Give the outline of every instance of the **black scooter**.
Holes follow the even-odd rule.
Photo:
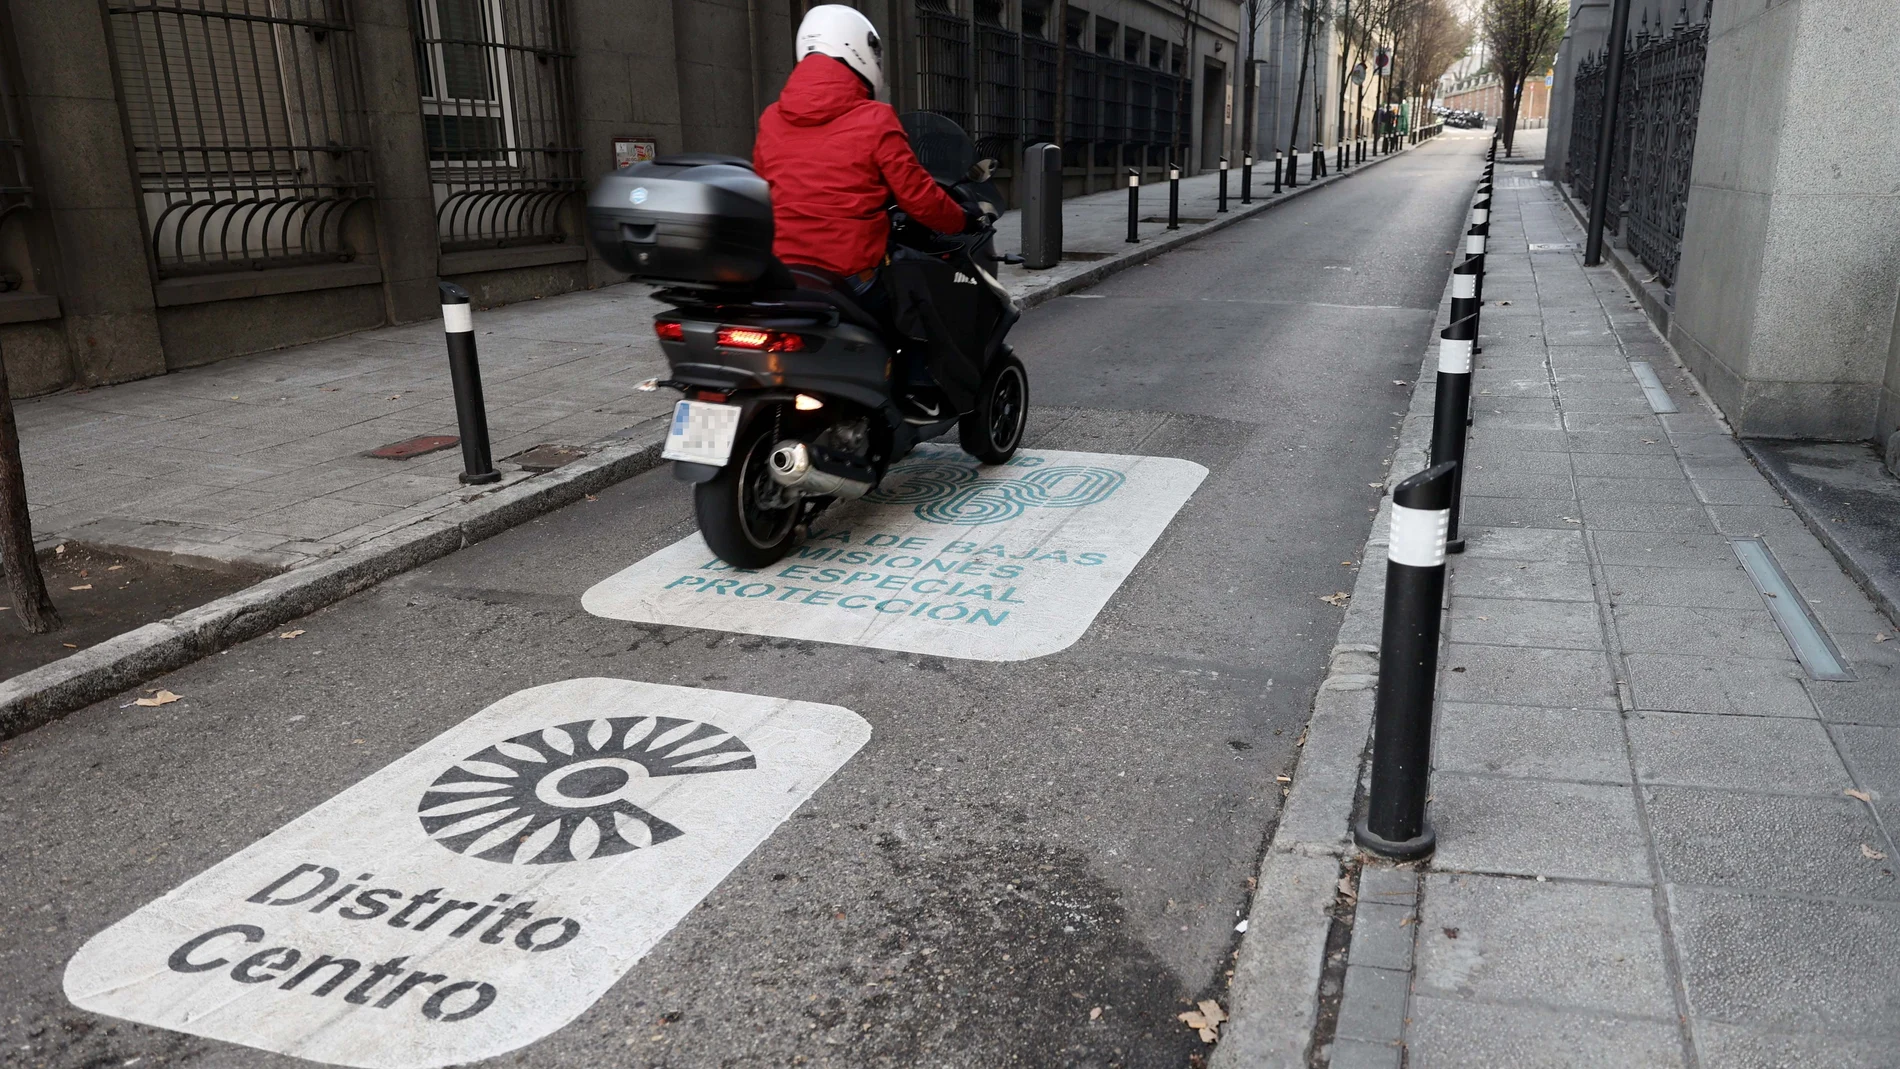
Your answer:
[[[845,281],[817,268],[783,264],[771,256],[770,206],[764,183],[741,159],[709,156],[669,157],[617,171],[599,184],[588,205],[590,237],[605,259],[631,274],[666,284],[653,295],[672,307],[653,323],[672,372],[641,386],[681,391],[663,456],[674,461],[676,478],[694,484],[697,525],[712,551],[742,569],[765,568],[786,556],[815,517],[834,502],[864,497],[918,444],[956,430],[962,449],[987,465],[1008,462],[1022,442],[1029,398],[1026,370],[1004,342],[1019,313],[989,269],[1003,261],[992,249],[998,195],[967,134],[956,124],[935,114],[913,113],[902,117],[920,161],[958,201],[979,206],[987,223],[978,234],[938,235],[893,209],[890,254],[883,273],[891,310],[882,322],[859,307]],[[900,394],[918,364],[927,369],[942,397],[936,411],[903,404]]]

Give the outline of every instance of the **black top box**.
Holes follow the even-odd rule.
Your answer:
[[[638,278],[681,285],[744,285],[757,281],[772,264],[773,225],[769,186],[742,158],[693,153],[637,163],[602,177],[590,196],[587,211],[588,238],[609,266]]]

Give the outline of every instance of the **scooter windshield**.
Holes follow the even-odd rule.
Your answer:
[[[959,124],[939,114],[921,111],[901,114],[900,119],[915,154],[926,171],[939,182],[948,185],[965,179],[978,159],[975,144]]]

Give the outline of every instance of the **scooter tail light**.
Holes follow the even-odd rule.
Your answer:
[[[717,334],[717,345],[728,347],[773,352],[800,352],[807,348],[805,340],[801,335],[792,332],[761,328],[733,327],[721,327]]]
[[[662,341],[684,341],[683,325],[676,321],[656,321],[654,327],[656,336]]]

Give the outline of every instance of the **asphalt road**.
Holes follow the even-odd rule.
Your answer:
[[[0,1065],[278,1066],[294,1059],[78,1011],[60,991],[65,962],[92,935],[510,692],[567,678],[605,676],[824,702],[851,708],[873,725],[870,741],[582,1017],[506,1060],[524,1066],[1186,1066],[1202,1044],[1174,1018],[1193,998],[1222,997],[1253,875],[1342,611],[1319,599],[1350,587],[1408,389],[1425,344],[1484,141],[1449,138],[1028,313],[1012,340],[1032,373],[1032,446],[1193,459],[1211,473],[1079,643],[1050,657],[1000,664],[601,619],[580,608],[587,587],[691,531],[690,495],[664,471],[653,472],[310,616],[296,639],[261,638],[159,681],[185,699],[159,708],[128,707],[129,693],[0,746]]]

